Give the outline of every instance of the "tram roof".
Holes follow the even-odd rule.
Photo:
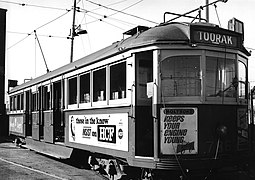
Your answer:
[[[161,24],[155,27],[151,28],[137,28],[142,30],[136,33],[132,33],[132,36],[117,42],[116,42],[109,46],[91,54],[73,62],[45,74],[29,81],[13,88],[9,93],[13,93],[23,89],[23,88],[27,88],[39,83],[46,81],[77,69],[85,66],[105,59],[132,49],[151,45],[156,44],[162,44],[171,42],[188,44],[190,41],[190,27],[191,23],[179,23],[175,22],[173,23],[165,24]],[[134,32],[130,30],[129,32]]]

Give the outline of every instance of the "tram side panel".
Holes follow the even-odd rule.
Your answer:
[[[65,140],[67,146],[85,150],[98,153],[102,153],[108,155],[120,157],[128,157],[128,153],[130,148],[129,143],[129,137],[133,133],[129,131],[129,126],[132,126],[130,121],[129,114],[130,108],[126,107],[127,108],[118,108],[110,110],[105,109],[93,110],[71,111],[66,111],[65,114],[66,129],[65,130],[66,133]]]

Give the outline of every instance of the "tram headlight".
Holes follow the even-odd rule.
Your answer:
[[[216,132],[219,137],[222,138],[225,136],[226,136],[227,132],[227,127],[224,125],[220,125],[216,128]]]

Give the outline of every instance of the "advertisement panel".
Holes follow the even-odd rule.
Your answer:
[[[88,145],[92,145],[94,146],[108,148],[117,150],[128,151],[128,113],[118,113],[116,114],[97,114],[75,115],[69,115],[69,141],[72,142]]]
[[[164,154],[197,154],[198,152],[197,123],[197,108],[161,108],[160,114],[161,114],[160,136],[161,142],[161,153]]]
[[[24,130],[23,129],[23,125],[24,121],[23,116],[19,116],[15,117],[11,116],[9,118],[9,128],[10,132],[19,133],[19,134],[23,134]]]

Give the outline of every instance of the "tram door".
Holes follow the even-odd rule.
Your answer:
[[[51,108],[51,103],[52,85],[45,85],[43,89],[43,94],[44,100],[43,98],[44,109],[43,107],[44,111],[43,113],[44,115],[44,141],[47,142],[52,143],[54,142],[53,133],[53,112]]]
[[[64,142],[64,120],[62,116],[62,103],[63,97],[63,88],[61,88],[63,81],[58,81],[53,84],[53,123],[54,129],[53,127],[54,135],[54,141],[57,142]]]
[[[136,70],[135,75],[136,81],[135,79],[136,85],[135,84],[136,90],[136,98],[135,117],[135,121],[136,147],[135,154],[138,156],[147,156],[152,157],[153,155],[153,129],[152,106],[152,99],[147,97],[147,84],[148,82],[152,82],[153,76],[153,52],[151,51],[147,51],[145,52],[137,53],[135,58],[136,62]]]
[[[26,129],[25,135],[28,136],[32,136],[32,116],[31,112],[32,114],[31,103],[31,90],[27,91],[25,93],[25,108],[24,106],[25,110],[25,131]]]
[[[32,135],[33,139],[37,140],[44,139],[43,127],[44,123],[43,121],[42,106],[42,87],[39,87],[38,90],[32,93]]]

